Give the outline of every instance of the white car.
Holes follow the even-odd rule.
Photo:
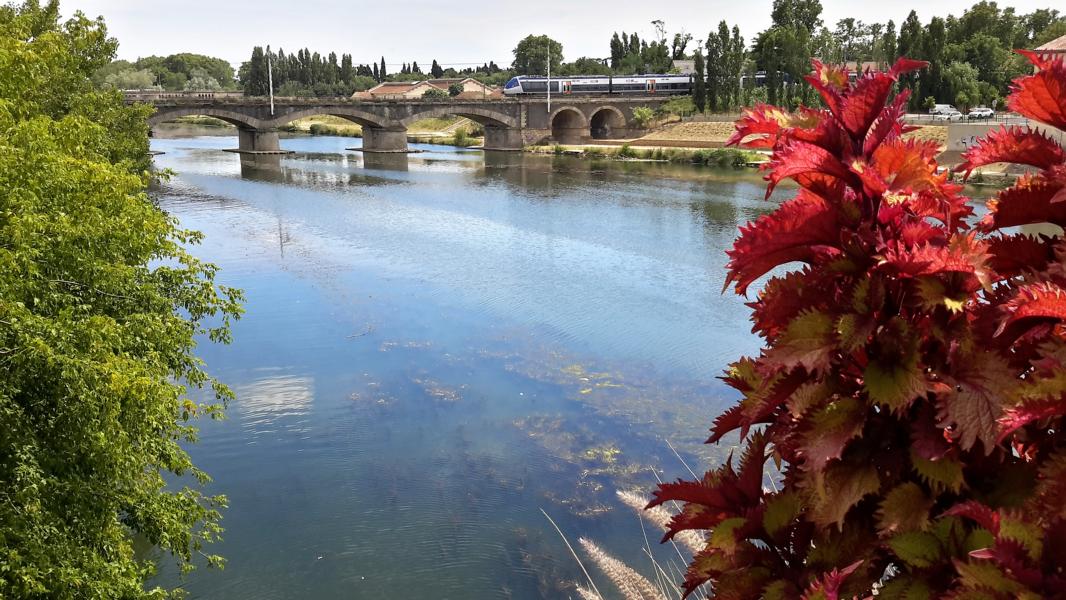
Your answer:
[[[939,115],[954,112],[958,112],[954,106],[947,104],[935,104],[933,108],[928,112],[932,115]]]
[[[970,119],[989,119],[994,117],[995,113],[993,109],[986,107],[978,107],[970,110],[968,117]]]
[[[952,109],[951,111],[947,111],[936,114],[934,118],[938,121],[959,121],[964,120],[965,117],[960,111]]]

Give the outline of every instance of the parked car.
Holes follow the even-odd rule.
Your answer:
[[[933,115],[938,115],[947,113],[952,112],[958,112],[956,108],[949,104],[935,104],[933,108],[929,112]]]
[[[977,107],[970,110],[968,114],[968,119],[989,119],[994,117],[995,113],[993,109],[986,107]]]
[[[938,121],[961,121],[966,118],[960,111],[953,109],[951,111],[947,111],[939,113],[935,115],[934,119]]]

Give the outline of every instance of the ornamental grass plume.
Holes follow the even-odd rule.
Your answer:
[[[655,525],[665,531],[669,529],[669,524],[674,515],[663,506],[656,506],[646,510],[645,509],[649,502],[648,498],[635,492],[618,490],[617,495],[621,502],[636,511]],[[705,538],[701,532],[686,530],[677,533],[673,539],[682,545],[694,555],[703,550],[706,542]]]
[[[852,80],[847,70],[816,62],[808,81],[820,94],[826,109],[801,108],[794,113],[762,104],[745,112],[730,143],[773,151],[765,168],[769,194],[787,178],[799,186],[793,198],[744,227],[729,254],[727,282],[741,295],[768,273],[774,272],[751,303],[753,329],[766,343],[759,356],[734,362],[724,378],[743,398],[714,421],[710,444],[735,431],[747,445],[736,466],[732,459],[697,480],[661,484],[650,506],[678,500],[684,509],[670,521],[666,539],[688,530],[710,533],[689,567],[683,587],[687,596],[709,582],[721,598],[849,598],[876,595],[880,598],[1066,598],[1066,265],[1064,238],[1020,233],[1015,227],[1040,222],[1066,227],[1066,150],[1032,128],[997,129],[966,153],[963,172],[994,162],[1020,163],[1035,170],[987,203],[987,213],[974,225],[971,204],[936,162],[937,142],[903,138],[908,90],[891,97],[899,77],[926,64],[901,58],[888,72],[866,71]],[[1024,51],[1037,72],[1015,80],[1008,105],[1023,116],[1053,128],[1066,129],[1066,65]],[[779,490],[762,488],[765,463],[772,459],[783,473]]]
[[[597,546],[594,542],[582,537],[579,542],[585,552],[592,561],[621,592],[624,600],[666,600],[665,596],[648,580],[621,561],[611,556]]]

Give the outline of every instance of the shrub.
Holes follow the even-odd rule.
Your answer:
[[[464,89],[462,83],[457,82],[449,85],[448,90],[448,95],[454,97],[459,95],[463,93]]]
[[[472,140],[467,134],[466,130],[462,128],[458,128],[453,135],[452,144],[456,146],[461,146],[465,147],[471,145]]]
[[[618,150],[617,156],[623,158],[634,158],[638,155],[637,151],[627,144],[625,144]]]
[[[963,172],[994,162],[1021,163],[1040,169],[989,201],[987,214],[972,226],[969,202],[936,166],[937,142],[901,139],[907,92],[887,101],[896,78],[925,64],[902,59],[888,73],[867,73],[849,85],[846,71],[817,63],[809,81],[823,97],[827,110],[800,109],[795,115],[763,104],[744,113],[731,142],[774,150],[768,169],[768,195],[781,180],[794,179],[800,191],[773,212],[742,228],[729,257],[727,280],[742,296],[757,279],[775,271],[752,304],[754,329],[767,344],[758,358],[743,358],[729,368],[724,381],[741,392],[742,400],[716,419],[709,443],[736,431],[747,444],[736,468],[731,459],[699,480],[660,485],[652,506],[675,500],[686,504],[671,522],[668,537],[685,530],[711,530],[706,546],[689,567],[684,586],[688,594],[710,580],[718,597],[829,598],[876,595],[880,598],[1060,598],[1066,588],[1066,338],[1066,241],[1009,230],[1030,223],[1066,223],[1066,150],[1039,133],[1016,127],[996,130],[967,153]],[[1066,129],[1066,65],[1027,54],[1039,72],[1016,80],[1008,106],[1031,119]],[[764,467],[771,458],[781,471],[781,485],[768,492]],[[792,261],[804,265],[786,273],[777,270]]]
[[[638,107],[633,109],[632,113],[633,121],[637,126],[639,128],[646,128],[651,123],[655,116],[655,114],[653,110],[647,107]]]
[[[422,97],[425,100],[442,100],[449,98],[448,93],[442,90],[433,88],[425,91]]]
[[[565,153],[565,148],[561,145],[557,144],[553,146],[553,154],[557,155],[561,155]]]

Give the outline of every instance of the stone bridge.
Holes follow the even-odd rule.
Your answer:
[[[641,132],[634,122],[633,110],[638,107],[658,108],[668,97],[576,96],[552,97],[550,113],[545,97],[476,101],[355,101],[347,99],[276,99],[273,112],[267,100],[262,98],[204,97],[193,95],[170,97],[150,99],[156,110],[149,120],[150,127],[184,116],[211,116],[230,123],[238,127],[239,151],[253,153],[280,153],[278,129],[297,119],[320,115],[331,115],[359,123],[363,129],[363,150],[370,152],[407,152],[407,128],[416,121],[433,117],[462,116],[481,124],[485,131],[485,150],[521,150],[525,145],[551,141],[562,143],[579,143],[594,139],[619,139],[638,136]],[[130,97],[131,102],[144,100]]]

